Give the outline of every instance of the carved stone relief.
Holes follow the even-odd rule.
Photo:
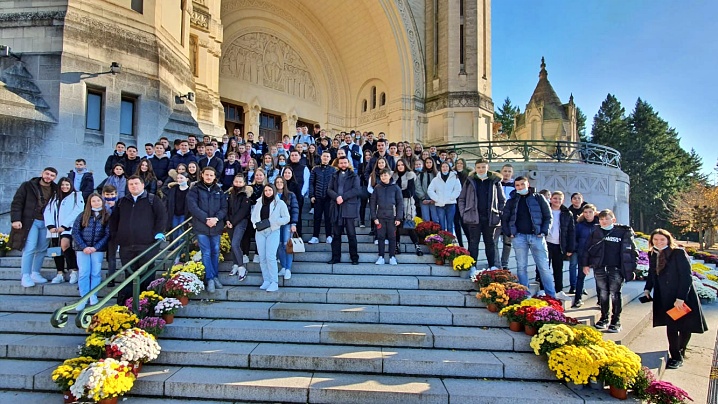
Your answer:
[[[227,46],[221,62],[220,73],[241,80],[257,84],[317,103],[319,99],[316,86],[316,81],[298,52],[282,40],[268,33],[255,32],[240,36]]]
[[[609,190],[609,180],[604,176],[593,176],[584,173],[582,176],[564,175],[547,175],[541,182],[543,187],[548,189],[565,190],[572,190],[572,192],[591,193],[611,195],[613,190]]]

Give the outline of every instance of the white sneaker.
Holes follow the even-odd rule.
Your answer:
[[[547,295],[546,294],[544,290],[540,290],[537,294],[538,297],[542,297]]]
[[[398,265],[397,261],[395,257],[390,257],[390,259],[389,264],[393,266],[394,266]]]
[[[389,241],[387,238],[385,241],[385,245],[389,245]]]
[[[366,228],[366,225],[364,224],[360,224],[360,226],[358,227],[362,228]]]
[[[96,295],[95,297],[94,295],[90,297],[89,302],[90,305],[96,305],[98,303],[98,299]]]
[[[240,266],[238,272],[238,280],[241,282],[245,280],[247,275],[247,270],[244,266]]]
[[[377,261],[376,260],[375,265],[383,265],[385,264],[385,260],[384,257],[379,257]]]
[[[309,212],[309,214],[314,214],[314,208],[311,208]]]
[[[78,273],[76,270],[72,270],[74,271],[71,271],[69,283],[72,284],[76,284],[78,281]]]
[[[292,273],[291,275],[291,270],[287,269],[286,269],[284,275],[283,275],[285,280],[287,280],[291,279]]]
[[[243,255],[243,264],[245,264],[249,263],[249,259],[248,255],[244,254],[246,255]]]
[[[37,284],[43,284],[48,282],[48,280],[44,278],[41,274],[33,271],[30,277],[33,282]]]
[[[21,281],[21,285],[26,288],[33,287],[35,286],[35,282],[33,282],[30,275],[22,275]]]
[[[561,290],[560,292],[556,293],[555,298],[562,301],[569,301],[573,299]]]
[[[65,282],[63,274],[57,274],[55,278],[52,279],[51,283],[54,284],[59,284]]]
[[[267,281],[264,281],[260,287],[260,289],[265,290],[270,286],[271,282]]]
[[[329,244],[331,244],[333,240],[333,237],[332,236],[328,236],[326,239],[326,243]]]
[[[374,244],[377,245],[378,245],[378,240],[374,240]]]
[[[286,271],[283,267],[279,272],[278,270],[278,277],[283,277],[285,275]]]
[[[278,291],[279,287],[278,288],[278,283],[276,283],[272,282],[266,289],[267,292],[273,292]]]
[[[489,269],[493,271],[495,270],[498,270],[499,268],[495,266],[493,266]]]
[[[219,281],[218,277],[217,277],[213,279],[216,289],[221,289],[225,286]]]
[[[254,263],[260,263],[260,260],[258,254],[255,254],[252,261]]]
[[[230,273],[230,276],[236,276],[239,271],[239,266],[235,264],[234,264]]]
[[[318,244],[319,242],[318,238],[316,237],[312,237],[308,242],[308,244]]]

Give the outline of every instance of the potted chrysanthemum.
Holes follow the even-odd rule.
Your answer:
[[[124,331],[112,337],[106,347],[107,357],[116,359],[134,364],[134,368],[137,374],[141,370],[142,364],[153,360],[157,358],[161,349],[154,336],[144,330],[137,328],[133,328]]]
[[[117,305],[113,305],[102,309],[92,317],[92,320],[87,330],[90,333],[95,333],[106,337],[110,337],[121,331],[134,327],[139,321],[138,317],[126,307]]]
[[[155,315],[160,316],[165,320],[166,324],[172,324],[173,322],[174,316],[177,311],[178,310],[183,307],[183,306],[179,299],[169,297],[157,303],[154,309]]]
[[[130,363],[110,358],[106,358],[89,364],[79,375],[75,383],[69,388],[72,395],[80,399],[90,400],[97,403],[106,404],[116,404],[118,397],[123,395],[130,391],[133,386],[136,377],[132,370]]]
[[[184,306],[189,303],[189,296],[196,296],[204,290],[204,284],[195,274],[186,272],[178,272],[164,284],[164,294],[169,297],[174,297],[180,300]]]
[[[469,255],[462,255],[455,258],[452,262],[452,266],[454,271],[459,271],[462,278],[467,278],[472,267],[475,265],[476,261]]]
[[[63,393],[64,403],[72,403],[77,401],[77,399],[70,391],[71,387],[75,384],[77,379],[82,371],[97,359],[87,356],[82,356],[65,360],[62,365],[58,366],[52,373],[52,379]]]

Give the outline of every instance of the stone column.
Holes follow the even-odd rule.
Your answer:
[[[259,119],[262,108],[257,99],[255,98],[248,106],[246,110],[244,119],[245,125],[244,123],[245,128],[244,133],[253,132],[256,140],[259,133]]]
[[[282,135],[286,134],[290,134],[290,137],[294,135],[296,127],[296,124],[298,120],[298,116],[295,109],[293,109],[286,114],[282,114]]]

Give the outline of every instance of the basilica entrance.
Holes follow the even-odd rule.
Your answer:
[[[271,114],[270,113],[262,112],[260,115],[260,119],[259,134],[264,136],[265,142],[269,145],[275,144],[282,140],[282,133],[281,129],[282,125],[282,121],[280,116]]]

